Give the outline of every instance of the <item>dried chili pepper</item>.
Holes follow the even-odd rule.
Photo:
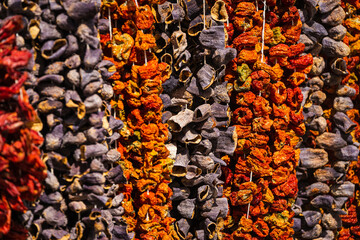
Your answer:
[[[32,55],[29,51],[17,50],[15,43],[15,34],[21,30],[24,26],[24,22],[21,16],[14,16],[7,19],[3,24],[0,30],[0,37],[1,59],[0,68],[2,69],[0,79],[0,118],[1,123],[0,134],[1,138],[0,151],[1,166],[0,179],[0,191],[2,197],[0,203],[1,220],[0,223],[0,237],[6,239],[27,239],[27,231],[22,224],[18,222],[17,215],[24,213],[28,208],[24,205],[25,201],[33,202],[38,198],[43,189],[42,183],[46,177],[46,168],[44,163],[40,158],[39,146],[42,144],[43,140],[38,133],[30,128],[35,122],[37,116],[33,108],[29,103],[28,96],[23,88],[24,82],[28,79],[28,74],[19,70],[27,65]]]

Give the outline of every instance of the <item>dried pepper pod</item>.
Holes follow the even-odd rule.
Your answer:
[[[31,105],[29,97],[24,88],[24,83],[29,77],[28,72],[20,70],[25,68],[30,61],[32,54],[26,50],[19,50],[16,45],[16,34],[26,26],[26,21],[19,15],[4,19],[1,23],[0,33],[1,49],[1,63],[0,110],[0,149],[1,169],[0,173],[1,191],[1,204],[0,239],[27,239],[28,233],[26,228],[28,219],[32,218],[31,214],[25,214],[29,205],[36,201],[42,192],[44,187],[43,182],[46,177],[46,167],[40,156],[40,147],[44,140],[36,130],[40,130],[41,126],[37,114]]]

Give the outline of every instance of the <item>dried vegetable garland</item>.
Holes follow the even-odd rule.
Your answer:
[[[156,31],[157,46],[155,50],[161,60],[168,63],[172,70],[171,78],[163,84],[164,91],[161,95],[165,109],[162,120],[169,125],[171,136],[167,145],[175,160],[172,173],[173,180],[170,185],[174,193],[172,197],[173,205],[172,216],[176,218],[175,229],[180,239],[222,239],[221,231],[224,220],[228,212],[228,201],[223,196],[223,182],[220,178],[222,174],[221,166],[226,166],[225,159],[234,152],[236,141],[235,127],[229,127],[230,119],[229,99],[226,86],[223,80],[227,63],[237,55],[234,48],[226,48],[226,33],[224,25],[228,18],[223,0],[218,2],[211,10],[205,1],[193,1],[171,2],[167,1],[153,9],[157,23],[155,27]]]
[[[300,6],[300,13],[303,24],[303,33],[300,41],[306,45],[305,50],[314,56],[314,63],[305,86],[301,89],[304,96],[304,114],[306,126],[306,134],[301,145],[300,162],[297,175],[299,180],[299,192],[295,207],[296,216],[294,227],[297,239],[312,239],[316,238],[327,239],[334,239],[338,236],[338,232],[342,226],[340,215],[346,213],[344,203],[354,195],[355,185],[346,179],[346,173],[351,162],[357,160],[359,152],[359,145],[352,132],[356,125],[351,119],[353,114],[354,106],[352,100],[358,96],[358,86],[347,80],[350,76],[347,70],[347,57],[351,50],[345,43],[346,28],[342,24],[345,17],[345,11],[340,5],[340,1],[309,1]]]
[[[348,111],[347,114],[352,121],[356,123],[356,127],[350,133],[354,140],[354,145],[359,146],[360,134],[359,136],[360,124],[359,126],[360,115],[358,107],[359,106],[358,91],[359,93],[358,80],[359,75],[357,70],[360,60],[358,54],[357,46],[360,42],[359,41],[360,25],[358,24],[360,3],[357,1],[342,1],[342,7],[345,9],[346,17],[343,24],[347,31],[344,41],[350,48],[350,52],[349,57],[345,58],[347,65],[348,76],[344,79],[342,83],[348,86],[347,90],[353,93],[352,99],[354,102],[354,108]],[[347,173],[347,179],[355,185],[355,194],[346,202],[345,207],[347,211],[347,215],[341,215],[342,223],[343,227],[339,233],[338,239],[348,239],[352,240],[360,238],[360,229],[359,225],[360,211],[360,184],[359,180],[360,172],[359,157],[354,157],[350,163]]]
[[[32,56],[30,52],[25,50],[18,50],[16,46],[16,38],[15,34],[25,27],[25,23],[20,15],[5,19],[1,22],[0,35],[0,67],[1,71],[0,78],[0,151],[0,180],[1,184],[0,191],[0,239],[14,239],[18,240],[27,238],[27,230],[23,224],[24,217],[22,215],[27,209],[27,203],[36,201],[43,189],[42,183],[46,176],[46,167],[40,157],[40,152],[39,147],[43,141],[42,137],[30,127],[33,127],[37,118],[36,113],[29,102],[29,98],[25,91],[23,84],[28,78],[28,73],[19,70],[27,65]]]
[[[356,239],[360,238],[359,215],[360,199],[359,178],[359,133],[358,87],[359,2],[355,0],[233,0],[187,0],[171,1],[115,0],[8,1],[0,6],[1,17],[19,14],[24,16],[24,23],[19,16],[0,22],[3,73],[2,106],[1,146],[3,192],[1,200],[0,239],[26,239],[28,227],[31,239],[177,239]],[[27,201],[34,201],[42,192],[41,180],[46,188],[35,205],[27,206]],[[43,139],[34,130],[43,125],[41,132],[45,140],[39,151]],[[20,68],[30,72],[21,73]]]
[[[42,149],[42,157],[49,169],[45,184],[45,189],[38,203],[33,206],[27,214],[26,224],[30,229],[30,238],[38,239],[125,239],[127,235],[126,224],[123,218],[124,208],[120,205],[124,196],[119,191],[119,184],[126,182],[121,168],[118,162],[120,155],[116,149],[111,149],[119,135],[116,131],[124,124],[110,115],[111,107],[108,100],[113,97],[113,89],[105,80],[115,72],[109,70],[113,64],[111,62],[102,60],[102,53],[97,35],[97,20],[100,9],[96,1],[62,1],[61,3],[53,1],[29,1],[19,6],[17,1],[6,1],[6,14],[20,13],[27,18],[27,31],[21,32],[17,39],[19,47],[30,48],[34,55],[33,73],[26,84],[31,104],[36,107],[44,126],[41,132],[45,139]]]
[[[121,136],[118,149],[122,155],[122,166],[129,183],[122,186],[125,197],[123,203],[125,210],[125,218],[128,225],[128,232],[134,231],[136,239],[177,239],[173,224],[175,220],[168,215],[172,207],[171,199],[172,191],[168,184],[171,180],[170,176],[173,160],[169,158],[169,152],[165,145],[168,138],[168,132],[167,125],[162,123],[163,102],[159,96],[162,91],[162,83],[169,78],[171,73],[169,64],[159,63],[158,58],[152,52],[156,46],[156,40],[153,34],[153,25],[155,21],[150,6],[150,2],[128,0],[126,1],[102,1],[102,11],[104,28],[101,29],[101,40],[105,55],[105,59],[112,61],[115,65],[117,72],[112,78],[115,95],[115,99],[112,104],[116,113],[124,122],[124,129],[120,132]],[[161,2],[151,2],[155,6]]]
[[[297,180],[295,174],[295,168],[299,159],[299,150],[295,148],[305,131],[301,103],[303,99],[299,86],[305,79],[312,66],[312,55],[303,53],[305,45],[301,43],[296,44],[300,37],[302,24],[297,9],[294,5],[295,1],[242,1],[240,2],[227,2],[226,6],[230,19],[227,29],[230,45],[237,49],[238,53],[237,58],[230,63],[225,79],[232,85],[231,95],[232,123],[236,128],[238,139],[235,154],[226,170],[225,194],[230,200],[230,212],[225,222],[224,239],[291,239],[293,234],[292,226],[294,213],[291,208],[295,200],[297,192]]]

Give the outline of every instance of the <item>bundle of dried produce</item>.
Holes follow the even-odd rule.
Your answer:
[[[305,44],[305,51],[312,54],[314,58],[314,64],[309,74],[309,78],[302,88],[304,99],[304,118],[306,126],[306,134],[301,145],[300,164],[298,169],[299,191],[295,206],[296,212],[295,225],[296,239],[335,239],[342,225],[340,215],[344,213],[344,204],[354,193],[354,184],[346,180],[346,172],[351,161],[357,160],[358,151],[358,145],[351,135],[352,130],[356,125],[349,117],[348,111],[353,108],[352,98],[357,94],[355,89],[345,82],[348,74],[346,59],[350,52],[350,48],[343,42],[347,30],[342,24],[345,17],[345,11],[340,5],[340,1],[308,1],[299,4],[301,19],[303,23],[303,31],[300,41]]]
[[[173,160],[169,158],[169,150],[164,146],[169,137],[167,125],[162,122],[163,101],[160,97],[162,90],[162,84],[167,81],[171,74],[170,66],[165,63],[160,63],[154,52],[157,45],[153,30],[153,26],[155,22],[150,5],[147,1],[102,1],[102,18],[100,22],[101,41],[104,52],[105,58],[115,64],[116,72],[111,78],[115,95],[112,105],[117,115],[124,123],[124,127],[120,133],[121,136],[118,149],[121,153],[121,163],[125,176],[129,182],[121,187],[125,197],[122,205],[126,206],[124,218],[128,225],[127,232],[134,232],[135,239],[178,239],[173,224],[176,219],[169,217],[169,212],[172,208],[171,197],[173,193],[168,185],[173,164]],[[157,7],[160,2],[152,1],[153,7]]]
[[[229,44],[237,50],[237,57],[228,64],[225,78],[229,84],[232,114],[232,125],[235,126],[238,138],[234,156],[230,160],[227,168],[223,168],[225,172],[225,182],[224,193],[230,201],[230,211],[225,221],[225,229],[222,234],[227,239],[290,239],[294,232],[292,228],[294,212],[292,208],[297,192],[297,182],[295,171],[299,158],[300,151],[297,147],[305,130],[301,105],[303,97],[299,87],[305,80],[306,74],[310,72],[313,61],[311,54],[303,54],[305,45],[301,43],[296,44],[300,37],[302,25],[298,11],[294,5],[295,1],[258,1],[226,1],[225,7],[231,20],[226,25]],[[216,2],[213,8],[217,7]]]
[[[25,91],[23,84],[28,78],[28,73],[19,70],[23,68],[28,64],[32,54],[28,51],[24,50],[20,50],[15,46],[16,42],[16,34],[25,27],[25,23],[20,15],[5,19],[1,22],[0,33],[0,139],[0,180],[1,184],[0,191],[0,238],[19,240],[27,238],[27,229],[25,229],[24,222],[27,217],[24,213],[26,212],[28,204],[37,200],[43,189],[43,182],[46,177],[46,167],[40,156],[39,146],[42,144],[43,140],[36,130],[39,125],[36,113],[29,102],[29,98]]]
[[[118,130],[122,128],[123,123],[111,116],[111,108],[109,101],[113,95],[113,90],[107,79],[114,73],[111,69],[111,62],[103,60],[98,35],[98,18],[100,7],[97,1],[29,1],[22,3],[18,1],[5,1],[6,14],[18,13],[27,17],[27,30],[20,33],[16,40],[19,47],[30,48],[34,55],[32,65],[27,67],[33,71],[26,84],[31,104],[35,107],[44,125],[41,132],[45,140],[42,150],[42,157],[49,169],[45,184],[45,191],[40,197],[40,201],[26,213],[32,239],[131,239],[126,230],[126,223],[122,217],[126,208],[121,205],[124,195],[119,188],[126,182],[119,164],[120,155],[114,145],[119,136]]]
[[[237,138],[234,127],[229,127],[231,116],[229,106],[230,99],[227,92],[227,85],[223,80],[227,63],[236,57],[236,49],[226,47],[227,38],[224,24],[228,19],[223,1],[219,1],[214,8],[210,8],[205,1],[197,1],[193,0],[176,3],[167,1],[153,9],[157,23],[155,26],[157,46],[155,50],[162,62],[168,63],[171,67],[171,78],[163,84],[164,91],[160,96],[163,101],[165,109],[162,120],[169,125],[170,135],[167,146],[175,160],[172,173],[173,180],[170,186],[174,193],[173,198],[173,210],[170,214],[176,219],[175,228],[180,239],[222,239],[221,233],[228,210],[228,201],[223,195],[222,166],[226,166],[227,155],[233,155]]]
[[[343,226],[339,233],[338,239],[347,239],[354,240],[360,237],[360,229],[359,225],[360,211],[360,184],[359,180],[360,172],[360,167],[358,155],[359,155],[360,128],[359,97],[358,98],[359,88],[358,80],[359,74],[357,70],[360,60],[358,53],[357,46],[360,42],[358,38],[360,31],[360,26],[358,22],[360,16],[358,10],[360,6],[359,1],[349,1],[345,0],[341,2],[346,14],[346,17],[343,24],[347,31],[343,41],[350,47],[350,52],[349,56],[345,58],[348,75],[343,79],[342,83],[344,86],[338,90],[344,93],[350,93],[349,96],[354,103],[354,107],[346,112],[347,116],[357,125],[349,131],[356,147],[352,147],[351,152],[351,161],[349,164],[346,177],[355,187],[355,194],[349,197],[348,201],[345,204],[345,209],[347,210],[347,214],[341,215],[342,225]],[[346,159],[348,156],[342,156]]]

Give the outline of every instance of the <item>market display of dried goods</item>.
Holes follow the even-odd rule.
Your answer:
[[[300,42],[306,44],[305,51],[313,55],[314,63],[305,86],[301,89],[304,96],[304,118],[307,130],[300,148],[300,164],[297,170],[297,175],[299,182],[299,193],[294,207],[296,216],[294,227],[296,233],[295,238],[302,239],[335,239],[342,226],[341,215],[348,213],[344,203],[354,195],[355,185],[346,178],[346,174],[352,161],[357,161],[359,153],[359,144],[352,133],[356,125],[352,118],[354,105],[352,101],[357,97],[359,88],[349,80],[350,75],[347,69],[350,49],[346,42],[347,29],[342,24],[346,14],[339,1],[305,1],[304,5],[299,6],[301,19],[304,23]]]
[[[0,5],[0,64],[1,68],[0,105],[0,156],[1,162],[0,239],[84,239],[159,240],[322,239],[359,239],[360,193],[359,176],[360,172],[359,153],[360,125],[358,72],[360,39],[359,0],[183,0],[174,1],[112,0],[5,0]]]
[[[0,180],[1,184],[0,191],[0,239],[26,239],[27,235],[27,231],[23,224],[24,216],[28,204],[37,200],[43,188],[42,182],[46,177],[46,167],[40,158],[40,152],[39,147],[43,141],[42,137],[35,130],[38,124],[36,112],[30,104],[28,95],[25,91],[23,84],[28,78],[28,73],[20,70],[27,66],[32,55],[29,51],[16,49],[16,34],[26,26],[21,16],[15,16],[3,20],[0,24],[0,131]]]

